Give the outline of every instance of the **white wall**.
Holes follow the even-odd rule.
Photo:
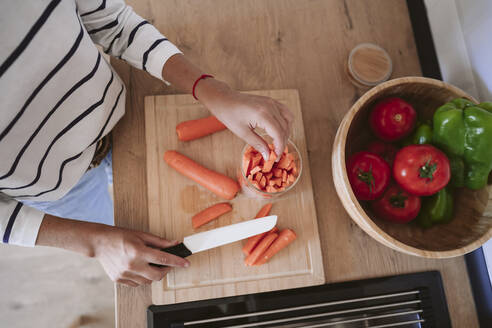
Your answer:
[[[479,99],[483,101],[492,101],[492,0],[455,0],[464,38],[474,77]]]
[[[492,100],[492,0],[425,0],[434,41],[441,70],[444,80],[463,89],[482,101]]]

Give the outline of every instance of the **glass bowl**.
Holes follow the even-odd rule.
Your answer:
[[[249,146],[248,144],[245,144],[241,151],[239,164],[238,175],[238,180],[242,190],[246,196],[254,198],[267,199],[278,198],[284,195],[295,187],[300,179],[302,174],[302,159],[299,150],[292,140],[288,139],[287,145],[289,153],[293,155],[293,160],[296,165],[298,170],[298,174],[295,180],[283,190],[275,192],[268,192],[260,189],[255,186],[247,177],[243,169],[243,158],[246,151]],[[271,137],[265,134],[260,134],[263,139],[269,144],[274,143]]]

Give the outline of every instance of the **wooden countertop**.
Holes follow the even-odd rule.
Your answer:
[[[376,242],[354,224],[342,206],[335,191],[331,174],[331,149],[336,130],[344,114],[362,94],[347,79],[344,65],[350,50],[360,42],[374,42],[387,50],[393,61],[393,78],[421,73],[407,7],[404,0],[353,1],[264,0],[204,0],[200,1],[184,0],[127,0],[137,13],[151,22],[171,40],[194,62],[206,72],[226,81],[239,90],[280,89],[298,89],[301,100],[319,225],[326,283],[429,270],[439,270],[442,274],[453,327],[477,327],[478,323],[474,302],[463,257],[444,260],[427,260],[398,253]],[[113,59],[112,64],[128,87],[126,114],[115,130],[113,156],[116,225],[141,230],[148,231],[143,99],[145,95],[178,93],[175,89],[120,61]],[[117,327],[146,328],[146,307],[151,304],[150,286],[134,288],[116,286]]]

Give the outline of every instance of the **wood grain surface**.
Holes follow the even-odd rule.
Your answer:
[[[400,253],[380,244],[365,233],[349,218],[336,194],[331,173],[331,152],[336,131],[345,113],[362,94],[346,77],[345,66],[348,54],[353,47],[362,42],[370,42],[378,44],[387,50],[393,61],[393,77],[421,74],[407,8],[404,0],[377,0],[371,1],[345,0],[272,0],[268,1],[258,0],[243,1],[237,0],[127,0],[136,12],[151,22],[181,49],[187,56],[204,70],[227,82],[237,90],[282,89],[299,89],[318,220],[326,283],[428,270],[440,270],[454,327],[478,327],[474,302],[463,257],[441,260],[422,259]],[[115,129],[113,157],[115,200],[115,221],[117,225],[148,231],[144,107],[144,95],[177,94],[177,90],[118,60],[112,60],[113,65],[127,85],[127,113]],[[146,308],[151,302],[150,287],[129,288],[117,285],[116,292],[117,327],[146,328]]]
[[[309,165],[305,167],[294,189],[279,197],[267,200],[255,198],[241,191],[231,202],[234,210],[196,230],[192,228],[191,217],[199,211],[224,200],[180,174],[164,162],[162,156],[166,150],[176,150],[208,168],[235,178],[239,172],[245,142],[227,130],[199,139],[187,142],[179,142],[175,130],[177,124],[184,121],[208,116],[209,112],[190,95],[169,95],[164,96],[149,96],[145,98],[145,109],[149,231],[170,240],[181,240],[185,236],[254,218],[259,209],[268,202],[273,203],[271,214],[278,215],[277,228],[292,228],[297,234],[296,241],[266,264],[261,266],[248,267],[243,264],[242,242],[238,242],[191,256],[191,268],[172,270],[166,278],[152,285],[152,299],[154,304],[166,304],[308,286],[322,284],[325,280]],[[272,90],[249,92],[254,94],[272,97],[290,108],[295,116],[291,138],[306,163],[308,159],[301,109],[297,90]]]

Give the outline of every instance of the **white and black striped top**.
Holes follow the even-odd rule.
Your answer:
[[[17,200],[51,201],[61,198],[75,185],[87,169],[94,154],[96,142],[111,130],[124,113],[125,89],[119,78],[99,52],[94,43],[101,45],[105,53],[120,57],[132,65],[160,78],[164,63],[179,50],[121,0],[24,0],[20,1],[2,1],[0,5],[0,170],[0,237],[4,243],[33,246],[44,214],[23,204]]]

